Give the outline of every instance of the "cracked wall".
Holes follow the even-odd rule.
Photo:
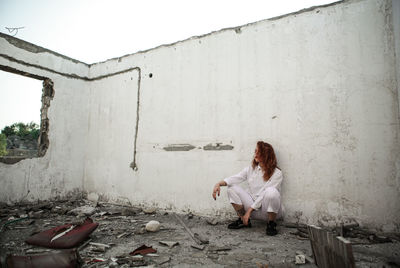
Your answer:
[[[44,198],[68,193],[76,188],[86,192],[96,192],[103,200],[152,206],[179,211],[191,211],[201,214],[233,215],[224,191],[219,201],[211,200],[211,190],[215,182],[237,172],[250,163],[256,141],[262,139],[274,145],[284,175],[283,196],[287,220],[321,224],[335,224],[343,220],[354,219],[364,225],[390,230],[400,230],[399,143],[398,54],[399,37],[394,33],[393,24],[399,17],[397,4],[389,0],[354,0],[313,8],[297,13],[221,31],[88,66],[44,50],[26,50],[7,41],[9,37],[0,36],[0,45],[7,54],[0,57],[1,64],[51,78],[57,93],[49,110],[50,128],[50,148],[43,159],[25,160],[13,167],[0,166],[1,182],[9,192],[2,196],[2,200],[19,200],[30,184],[45,191]],[[11,178],[24,181],[25,188],[19,187]],[[37,191],[27,196],[32,199],[40,197]],[[59,62],[51,66],[49,58]],[[38,181],[41,176],[48,178],[44,182]],[[63,113],[66,106],[70,113]]]

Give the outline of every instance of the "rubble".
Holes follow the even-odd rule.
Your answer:
[[[91,216],[92,220],[100,225],[85,239],[76,246],[76,250],[79,254],[83,267],[130,267],[149,266],[160,267],[181,266],[198,267],[196,266],[217,267],[231,266],[236,267],[257,267],[257,263],[269,267],[295,267],[295,255],[304,255],[307,264],[301,264],[300,267],[314,267],[310,243],[304,230],[305,225],[278,222],[279,234],[274,237],[266,237],[265,232],[265,223],[258,221],[252,221],[253,227],[239,230],[226,229],[225,219],[215,218],[205,218],[195,215],[168,213],[151,208],[151,214],[147,214],[137,207],[116,205],[100,202],[94,207],[92,201],[82,200],[58,200],[14,205],[0,204],[0,225],[2,230],[0,238],[0,248],[15,256],[28,256],[54,254],[56,250],[26,244],[25,240],[35,233],[40,233],[67,224],[77,224],[80,218],[66,212],[86,206],[95,208],[95,212]],[[368,230],[353,223],[331,228],[338,234],[342,231],[344,236],[356,236],[348,238],[353,244],[353,251],[357,267],[397,267],[400,263],[400,244],[397,233],[382,233]],[[143,244],[153,248],[156,252],[140,255],[128,255]],[[151,221],[162,222],[162,227],[156,232],[146,231],[145,225]],[[28,215],[27,219],[18,218],[24,214]],[[61,236],[53,241],[54,243],[65,236]],[[18,220],[8,224],[9,220]]]
[[[295,263],[296,265],[300,264],[304,264],[306,263],[306,259],[304,254],[300,254],[296,253],[295,258]]]
[[[156,232],[156,231],[160,230],[160,223],[157,221],[151,220],[153,221],[148,222],[145,227],[146,231],[152,232]]]
[[[86,205],[84,206],[79,207],[72,209],[74,210],[69,211],[68,214],[79,216],[90,216],[95,213],[96,208],[91,206]]]
[[[170,248],[175,247],[173,246],[179,245],[179,242],[173,241],[160,241],[159,243],[162,245],[168,246]]]

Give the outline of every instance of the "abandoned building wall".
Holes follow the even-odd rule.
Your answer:
[[[50,102],[50,106],[48,110],[49,126],[48,134],[49,138],[49,147],[44,156],[30,159],[26,159],[12,165],[0,163],[0,202],[34,201],[77,194],[82,191],[82,186],[84,170],[84,162],[85,142],[87,131],[86,127],[87,123],[88,93],[87,87],[89,82],[85,81],[88,75],[88,65],[68,58],[43,48],[4,34],[0,34],[0,69],[40,79],[50,78],[53,83],[54,97]]]
[[[151,205],[178,211],[191,211],[209,215],[233,213],[223,189],[221,200],[213,201],[210,193],[216,182],[239,171],[251,162],[256,140],[265,140],[274,146],[284,175],[283,196],[287,220],[314,223],[334,224],[344,220],[354,219],[364,225],[390,230],[399,230],[400,215],[399,150],[399,109],[392,7],[392,0],[344,1],[343,2],[217,32],[96,64],[90,67],[90,77],[105,75],[115,72],[125,72],[92,87],[90,111],[95,120],[91,120],[84,183],[85,191],[98,193],[105,199],[136,204]],[[124,71],[131,68],[141,68],[130,73]]]
[[[399,86],[399,32],[395,30],[400,15],[398,2],[390,0],[351,0],[312,9],[197,37],[89,66],[45,49],[0,33],[0,68],[42,79],[48,78],[53,81],[55,94],[49,106],[49,148],[43,157],[24,160],[13,165],[0,164],[0,201],[28,201],[64,196],[82,191],[97,193],[105,200],[211,215],[234,215],[223,189],[221,198],[214,202],[211,197],[212,186],[218,181],[239,171],[250,163],[257,139],[267,141],[275,147],[279,164],[284,173],[283,202],[286,209],[286,220],[322,224],[334,224],[344,220],[354,219],[367,226],[400,231]]]

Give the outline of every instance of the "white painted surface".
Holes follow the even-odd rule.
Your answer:
[[[56,72],[88,76],[88,66],[81,63],[76,63],[48,52],[33,53],[13,45],[4,39],[0,37],[0,54],[14,58],[17,62],[0,56],[0,65],[8,66],[24,72],[49,78],[53,81],[55,94],[48,111],[49,122],[49,136],[50,144],[45,157],[23,160],[13,165],[0,164],[0,202],[33,201],[78,194],[82,191],[84,168],[84,154],[86,146],[85,142],[87,133],[88,97],[87,82],[77,79],[69,78],[42,68],[47,68]]]
[[[237,172],[250,163],[256,141],[260,139],[271,143],[275,148],[284,175],[283,200],[286,210],[286,220],[322,224],[333,224],[352,218],[367,226],[399,231],[400,212],[399,143],[398,55],[394,50],[399,37],[393,34],[392,0],[366,0],[347,2],[244,26],[239,30],[225,30],[201,37],[93,65],[89,69],[89,77],[97,77],[137,67],[141,68],[140,87],[139,124],[137,143],[137,172],[131,169],[135,133],[138,83],[140,74],[136,69],[91,82],[85,82],[62,79],[49,113],[51,117],[51,149],[43,159],[28,160],[11,167],[0,166],[1,179],[5,176],[9,191],[20,195],[21,189],[10,183],[11,178],[24,178],[31,167],[38,175],[41,171],[48,179],[52,170],[59,171],[61,176],[74,178],[69,181],[78,188],[80,180],[84,191],[97,193],[106,200],[212,215],[224,215],[233,213],[223,190],[221,199],[214,201],[211,196],[212,187],[217,181]],[[234,146],[232,151],[204,151],[202,146],[217,142]],[[167,151],[162,148],[171,144],[191,144],[197,148],[185,152]],[[62,106],[71,109],[67,118],[62,112]],[[42,168],[46,164],[53,163],[51,170]],[[78,140],[76,130],[84,139]],[[60,159],[71,164],[64,166]]]

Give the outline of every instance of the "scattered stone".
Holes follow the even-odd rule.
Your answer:
[[[35,211],[37,212],[31,211],[28,213],[29,218],[40,219],[42,217],[43,213],[43,211],[41,210],[39,211]]]
[[[162,245],[168,246],[170,248],[175,247],[173,246],[179,245],[179,242],[173,241],[160,241],[158,242]]]
[[[90,216],[95,213],[95,209],[94,207],[85,205],[85,206],[78,207],[68,212],[68,214],[72,215],[81,216]]]
[[[191,243],[191,247],[199,250],[204,250],[205,246],[204,245],[192,244]]]
[[[219,223],[217,219],[213,218],[214,219],[208,219],[206,220],[208,224],[213,225],[217,225]]]
[[[154,214],[156,212],[156,208],[154,207],[149,208],[143,209],[143,212],[146,214]]]
[[[146,233],[146,229],[147,228],[143,227],[138,230],[133,233],[137,234],[142,234]]]
[[[189,218],[187,219],[192,219],[193,217],[193,216],[192,212],[189,212],[187,216]]]
[[[121,215],[126,216],[135,216],[137,213],[137,211],[132,208],[126,208],[122,210]]]
[[[151,220],[153,221],[148,222],[145,227],[146,231],[153,232],[155,232],[159,230],[160,228],[160,223],[157,221]]]
[[[295,264],[304,264],[306,263],[306,259],[304,254],[296,254],[295,257]]]

